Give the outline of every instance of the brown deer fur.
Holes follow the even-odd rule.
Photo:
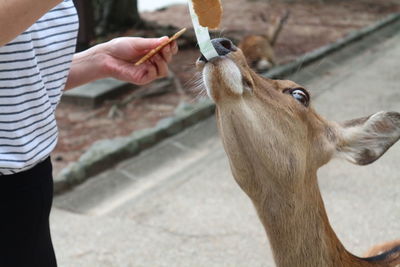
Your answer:
[[[217,124],[233,175],[238,184],[251,199],[269,238],[277,266],[286,267],[385,266],[389,267],[400,266],[400,247],[381,257],[365,259],[354,256],[345,249],[330,226],[317,181],[317,169],[336,156],[343,157],[357,164],[367,164],[378,158],[400,138],[400,114],[392,112],[380,112],[374,115],[342,124],[327,121],[315,112],[313,108],[302,104],[286,92],[290,89],[303,87],[293,82],[281,80],[271,80],[260,76],[250,69],[241,50],[235,49],[226,56],[215,58],[207,62],[198,61],[198,67],[203,73],[203,78],[208,94],[216,103]],[[372,251],[377,254],[384,250],[392,249],[400,245],[399,241]]]

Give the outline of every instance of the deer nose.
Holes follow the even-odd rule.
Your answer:
[[[212,43],[219,56],[224,56],[232,52],[233,52],[237,51],[237,47],[234,45],[232,41],[226,38],[216,38],[211,40]],[[208,61],[203,54],[200,58],[199,60],[201,61],[208,62]]]

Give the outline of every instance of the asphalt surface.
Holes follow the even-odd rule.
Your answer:
[[[63,267],[86,266],[90,267],[165,266],[274,266],[269,245],[263,229],[248,198],[237,186],[231,175],[226,157],[217,133],[214,119],[210,118],[188,130],[90,180],[68,193],[56,198],[51,219],[53,238],[59,265]],[[291,79],[304,85],[313,93],[313,104],[317,111],[328,119],[340,121],[361,117],[383,110],[400,111],[400,25],[396,24],[310,66],[301,69]],[[369,166],[361,167],[339,160],[334,160],[319,170],[319,183],[333,229],[349,251],[359,255],[375,244],[400,238],[400,176],[399,172],[400,144],[395,144],[381,159]]]

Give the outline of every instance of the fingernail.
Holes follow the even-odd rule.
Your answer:
[[[161,41],[165,41],[163,40],[169,38],[168,36],[164,36],[162,37],[161,37],[157,40]]]

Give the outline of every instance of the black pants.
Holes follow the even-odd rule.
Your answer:
[[[53,267],[57,266],[50,234],[49,225],[49,217],[53,196],[53,186],[52,167],[50,157],[30,170],[12,175],[0,176],[0,267]]]

